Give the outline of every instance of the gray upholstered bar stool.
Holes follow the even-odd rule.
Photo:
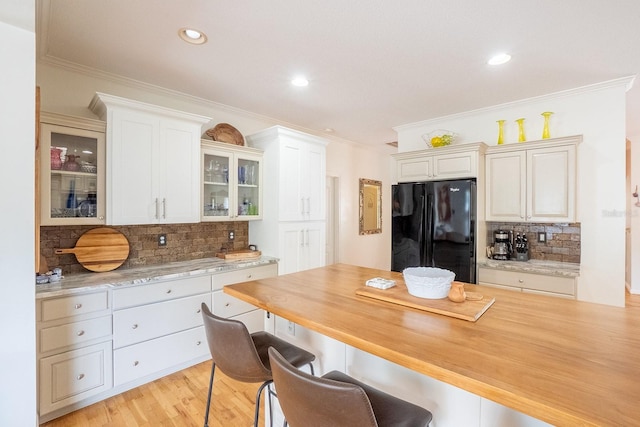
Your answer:
[[[279,402],[286,420],[285,426],[289,423],[291,427],[331,427],[347,426],[370,427],[427,427],[432,419],[430,411],[390,395],[358,381],[343,373],[336,371],[330,372],[319,378],[301,371],[291,364],[274,348],[270,348],[269,352],[274,383]]]
[[[299,368],[308,364],[313,375],[313,367],[311,362],[315,359],[315,355],[274,336],[266,332],[261,331],[251,334],[242,322],[235,320],[222,318],[211,313],[206,304],[202,303],[201,308],[207,340],[212,357],[212,366],[204,422],[204,427],[208,427],[208,419],[212,393],[214,376],[216,366],[226,375],[237,381],[252,383],[262,383],[256,395],[256,404],[254,418],[254,427],[258,426],[260,399],[262,392],[266,386],[269,393],[269,407],[271,411],[271,398],[272,392],[269,387],[272,382],[272,376],[268,351],[270,347],[275,348],[283,355],[283,359],[295,367]]]

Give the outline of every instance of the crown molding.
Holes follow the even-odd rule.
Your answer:
[[[621,86],[625,86],[625,92],[629,91],[633,85],[636,76],[629,76],[621,78],[614,79],[598,83],[538,96],[482,108],[435,118],[417,122],[392,127],[397,132],[419,128],[435,124],[447,120],[462,119],[484,113],[521,106],[534,102],[545,101],[589,93]]]

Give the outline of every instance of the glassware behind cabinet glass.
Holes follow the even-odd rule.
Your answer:
[[[50,218],[87,217],[95,217],[97,212],[97,186],[96,182],[98,170],[97,163],[98,142],[95,138],[52,132],[51,138],[50,205]]]

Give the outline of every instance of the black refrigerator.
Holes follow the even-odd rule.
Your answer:
[[[475,239],[476,209],[476,183],[474,179],[437,181],[413,183],[401,183],[392,186],[392,255],[391,270],[400,272],[406,268],[422,266],[443,268],[455,272],[455,280],[470,283],[476,283],[476,256]]]

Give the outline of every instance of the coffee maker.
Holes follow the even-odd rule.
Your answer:
[[[494,232],[493,257],[493,259],[500,260],[508,260],[511,258],[512,250],[512,232],[505,230],[498,230]]]

